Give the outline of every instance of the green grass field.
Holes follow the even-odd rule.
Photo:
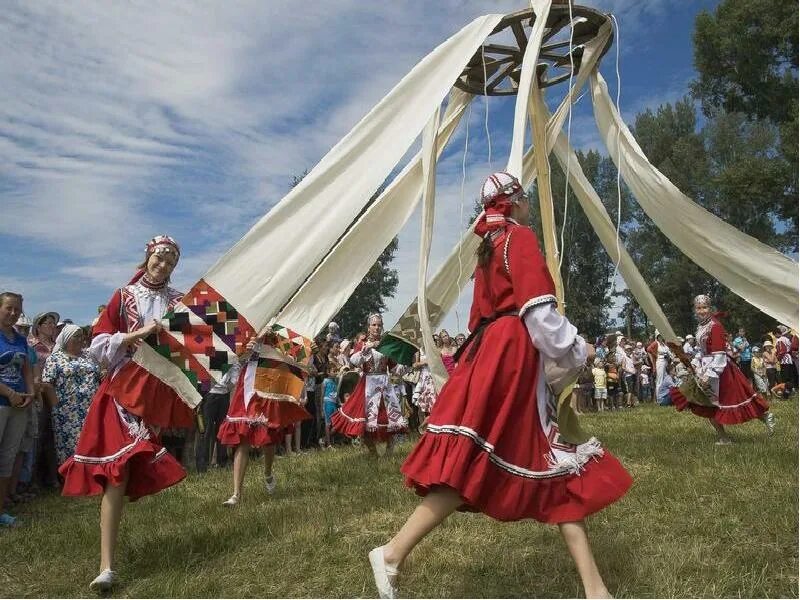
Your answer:
[[[703,420],[665,408],[649,406],[626,412],[585,416],[584,428],[598,436],[632,473],[635,485],[624,499],[589,520],[596,558],[610,590],[616,597],[798,597],[798,425],[796,399],[773,407],[778,419],[776,436],[767,439],[763,425],[756,421],[730,429],[736,445],[716,448],[711,427]],[[215,470],[203,476],[191,475],[180,485],[125,507],[118,563],[121,584],[115,595],[144,597],[372,597],[375,593],[366,557],[367,550],[386,541],[417,503],[414,493],[403,487],[399,467],[410,445],[405,445],[395,458],[372,461],[355,447],[275,459],[279,490],[270,498],[263,492],[261,464],[251,464],[244,501],[234,511],[220,505],[230,492],[230,470]],[[503,524],[476,514],[456,514],[418,546],[408,563],[400,586],[406,597],[576,597],[583,593],[557,529],[530,521]],[[88,582],[98,573],[98,499],[67,499],[52,495],[22,506],[16,512],[24,526],[0,532],[0,595],[7,597],[89,597]]]

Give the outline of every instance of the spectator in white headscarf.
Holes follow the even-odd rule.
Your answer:
[[[73,324],[66,324],[56,339],[53,351],[46,360],[42,370],[41,381],[45,398],[52,411],[53,435],[57,459],[59,466],[73,454],[90,404],[100,382],[100,366],[82,353],[84,347],[85,335],[81,328]]]

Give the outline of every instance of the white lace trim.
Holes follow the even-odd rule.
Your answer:
[[[570,474],[579,475],[590,459],[603,456],[604,452],[599,441],[593,437],[587,442],[576,447],[576,451],[565,457],[562,451],[560,459],[555,459],[551,453],[547,457],[549,470],[545,471],[535,471],[516,465],[503,459],[496,454],[494,446],[481,437],[473,430],[465,426],[453,425],[436,425],[428,424],[426,433],[435,434],[461,435],[470,438],[479,448],[487,453],[491,462],[500,468],[514,475],[529,479],[543,479],[557,477]]]
[[[539,296],[530,299],[520,308],[519,315],[521,318],[531,308],[547,304],[557,304],[557,297],[551,294]]]

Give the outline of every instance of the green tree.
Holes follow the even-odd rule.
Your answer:
[[[691,85],[693,96],[700,100],[706,116],[713,117],[721,112],[741,113],[749,119],[768,121],[775,126],[777,135],[773,147],[773,160],[777,163],[772,170],[775,180],[785,187],[784,201],[777,212],[780,219],[789,222],[787,234],[796,240],[798,230],[797,193],[798,134],[798,3],[784,0],[723,0],[712,13],[704,11],[697,16],[694,37],[694,56],[698,77]]]
[[[699,76],[691,85],[692,92],[702,103],[703,109],[708,116],[721,107],[727,112],[742,112],[750,116],[769,119],[776,123],[784,123],[797,118],[798,20],[798,2],[784,0],[722,0],[713,13],[703,10],[696,18],[694,37],[694,62]]]

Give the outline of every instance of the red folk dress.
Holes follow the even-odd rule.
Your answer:
[[[367,351],[363,351],[363,343],[359,342],[351,359],[352,364],[361,368],[362,375],[350,397],[331,418],[331,425],[334,430],[349,437],[365,437],[379,441],[387,441],[395,434],[408,431],[407,419],[403,416],[401,399],[390,379],[390,371],[396,368],[395,363],[373,348]]]
[[[156,427],[184,427],[192,424],[192,412],[170,388],[131,360],[132,352],[121,342],[125,334],[138,329],[153,319],[159,319],[179,301],[183,294],[166,286],[153,290],[138,281],[116,291],[94,328],[90,353],[97,362],[107,367],[109,373],[100,385],[92,400],[74,454],[58,470],[65,480],[62,494],[66,496],[88,496],[102,494],[107,483],[116,486],[123,484],[126,470],[130,473],[125,493],[131,501],[160,491],[181,481],[186,475],[185,469],[160,444]]]
[[[217,437],[222,444],[235,447],[245,442],[252,447],[259,447],[281,443],[288,427],[300,421],[312,418],[311,414],[293,398],[280,394],[271,394],[267,391],[256,390],[256,374],[258,367],[258,356],[248,361],[237,383],[230,403],[228,412],[218,431]]]
[[[710,399],[715,406],[703,406],[690,402],[677,387],[670,389],[670,395],[677,410],[682,411],[688,407],[696,415],[709,418],[722,425],[735,425],[759,418],[769,410],[769,403],[755,391],[751,382],[726,353],[726,331],[720,321],[715,317],[711,317],[709,321],[699,326],[696,334],[697,348],[701,354],[695,375],[700,378],[707,377],[712,394]]]
[[[633,481],[621,464],[594,439],[577,446],[562,439],[556,420],[556,400],[545,385],[542,358],[521,317],[531,308],[555,303],[554,286],[532,230],[518,225],[510,225],[494,239],[494,253],[487,267],[476,267],[474,293],[469,327],[474,333],[484,319],[495,319],[485,326],[481,338],[470,341],[443,388],[429,418],[427,430],[401,468],[407,483],[422,496],[439,484],[456,489],[464,501],[463,510],[477,510],[503,522],[529,518],[548,523],[578,521],[612,503],[624,495]]]

